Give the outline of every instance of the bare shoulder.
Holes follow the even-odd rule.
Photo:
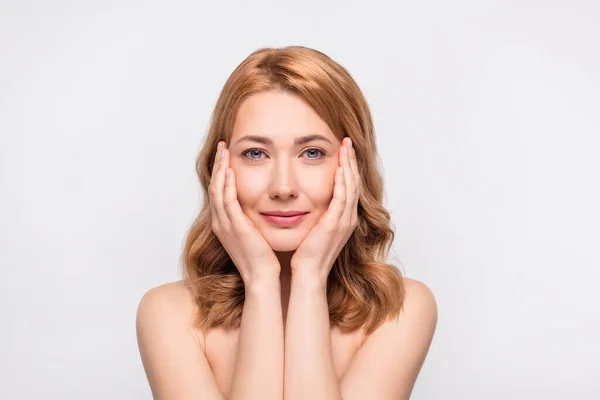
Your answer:
[[[420,331],[414,333],[420,333],[427,337],[433,336],[433,334],[437,325],[438,313],[437,301],[431,289],[424,283],[418,280],[404,277],[404,297],[400,313],[397,318],[390,318],[377,329],[374,333],[380,330],[389,331],[401,331],[406,332],[407,329]]]
[[[136,321],[136,330],[139,352],[153,395],[154,399],[173,398],[222,398],[205,355],[202,338],[193,325],[196,309],[192,294],[182,280],[164,284],[148,290],[142,297],[137,308]]]
[[[424,282],[409,278],[404,278],[405,298],[404,296],[403,311],[409,315],[419,314],[424,322],[435,325],[438,314],[437,302],[431,289]]]
[[[402,307],[398,318],[389,320],[383,324],[382,329],[395,333],[406,340],[420,341],[422,351],[426,353],[431,342],[436,329],[438,317],[438,308],[436,299],[431,289],[424,283],[418,280],[408,278],[404,278],[404,297]]]
[[[167,299],[169,300],[182,301],[184,302],[191,299],[191,293],[184,280],[177,281],[165,283],[150,289],[144,295],[141,299],[153,298],[157,297]]]
[[[150,289],[142,297],[137,308],[136,323],[138,325],[143,324],[148,325],[157,322],[165,323],[169,322],[183,328],[186,327],[194,331],[193,326],[193,320],[198,310],[191,292],[184,280],[177,281],[166,283]]]
[[[141,305],[147,304],[154,301],[163,301],[185,307],[189,310],[193,306],[192,295],[184,280],[165,283],[150,289],[144,294],[140,302]]]
[[[408,399],[427,355],[436,328],[438,315],[436,299],[427,285],[417,280],[404,278],[405,295],[402,308],[397,318],[390,318],[378,327],[366,340],[353,359],[341,382],[342,397],[349,400],[367,398],[395,398]]]

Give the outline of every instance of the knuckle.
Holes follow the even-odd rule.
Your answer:
[[[224,202],[224,206],[227,211],[232,211],[235,204],[235,200],[234,200],[229,199]]]

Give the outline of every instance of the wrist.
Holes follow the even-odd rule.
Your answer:
[[[327,282],[327,277],[322,277],[317,273],[319,272],[312,269],[306,268],[299,268],[292,272],[292,284],[296,286],[300,286],[307,289],[312,290],[326,290]]]
[[[260,294],[264,293],[271,294],[274,292],[280,293],[281,287],[280,289],[281,284],[278,276],[274,276],[270,277],[266,277],[253,280],[248,283],[244,282],[245,292],[248,294]]]

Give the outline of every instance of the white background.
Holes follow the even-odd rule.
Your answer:
[[[134,317],[139,299],[149,288],[181,278],[179,258],[186,232],[202,203],[194,165],[214,103],[227,77],[244,58],[259,47],[297,44],[319,49],[347,68],[361,87],[372,109],[386,184],[386,205],[392,214],[397,234],[393,250],[405,275],[425,282],[435,294],[440,311],[437,332],[413,393],[412,400],[600,399],[600,255],[600,3],[593,1],[335,1],[323,2],[77,1],[2,1],[0,10],[0,399],[151,399],[151,395],[137,349]]]

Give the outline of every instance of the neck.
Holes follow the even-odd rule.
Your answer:
[[[280,273],[281,295],[283,321],[287,320],[286,319],[289,299],[290,294],[291,276],[291,259],[295,251],[288,251],[286,252],[275,252],[280,264]]]
[[[291,275],[291,259],[294,253],[294,251],[286,251],[282,252],[278,251],[274,251],[278,259],[281,269],[280,276],[283,277],[290,277]]]

